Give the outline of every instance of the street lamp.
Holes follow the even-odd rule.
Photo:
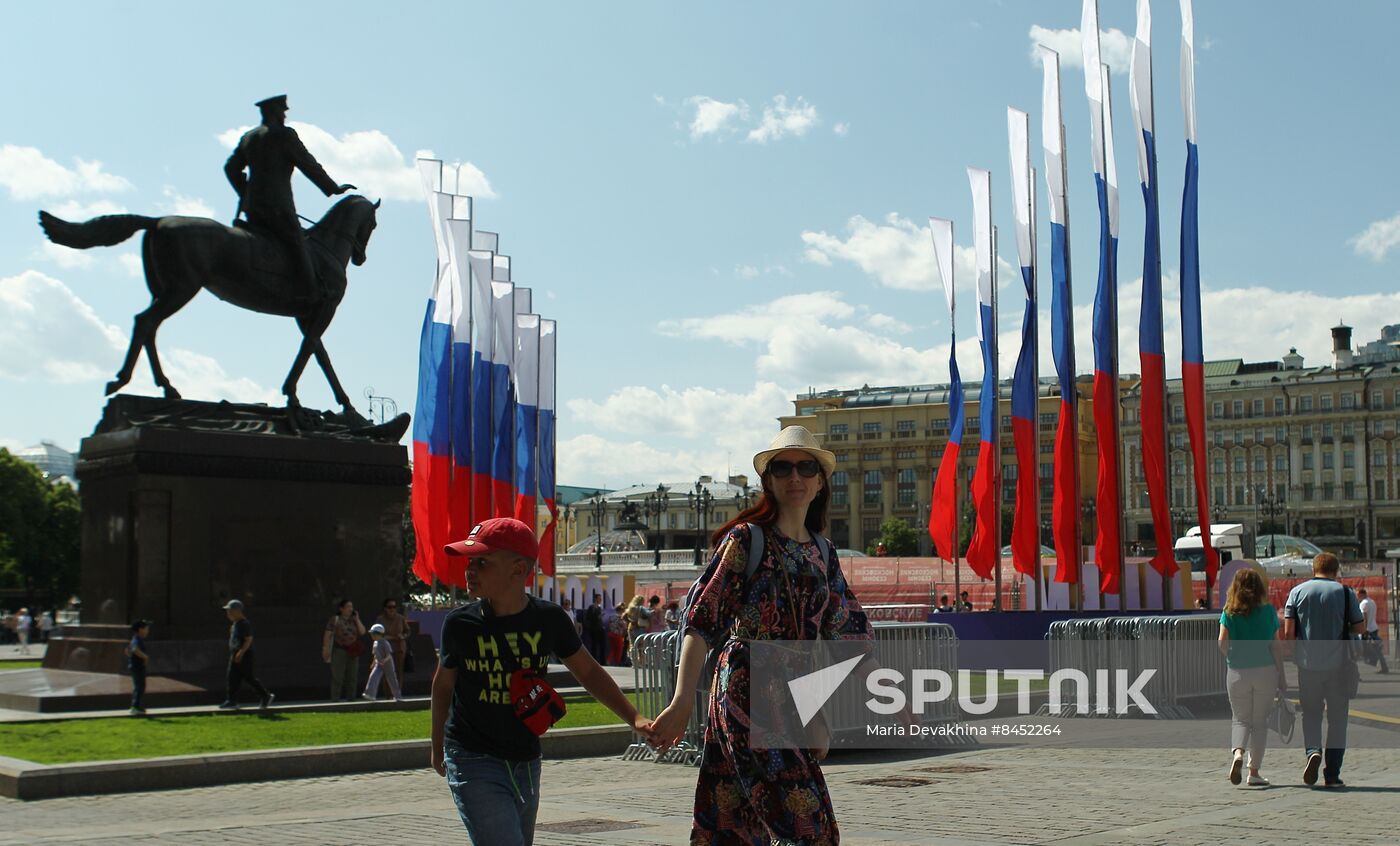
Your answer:
[[[1228,515],[1228,509],[1223,503],[1218,503],[1212,507],[1211,513],[1213,522],[1217,524],[1223,524]]]
[[[697,528],[694,545],[694,566],[698,567],[702,565],[701,554],[701,539],[707,526],[706,518],[713,507],[714,498],[702,481],[696,481],[693,492],[686,493],[688,506],[695,511]]]
[[[1269,492],[1267,488],[1260,486],[1256,492],[1256,507],[1261,519],[1268,520],[1270,540],[1269,551],[1270,557],[1275,556],[1276,538],[1278,533],[1278,526],[1274,519],[1285,511],[1286,503],[1275,493]],[[1259,528],[1262,532],[1262,522]]]
[[[595,570],[601,570],[603,561],[602,557],[603,545],[602,535],[603,531],[603,522],[606,510],[604,499],[601,491],[594,491],[591,507],[593,511],[597,530],[597,542],[595,546]]]
[[[663,484],[659,484],[655,492],[645,497],[645,513],[655,516],[657,529],[656,533],[654,553],[654,568],[659,569],[661,561],[661,551],[662,517],[669,507],[669,489]]]

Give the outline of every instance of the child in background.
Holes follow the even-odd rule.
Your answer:
[[[130,713],[134,715],[145,714],[144,702],[148,657],[145,647],[145,639],[149,633],[150,622],[141,618],[131,624],[132,637],[125,651],[132,680],[132,695]]]
[[[366,688],[362,695],[363,699],[372,701],[377,699],[381,678],[387,682],[395,702],[402,701],[391,645],[386,638],[386,631],[384,625],[376,623],[369,628],[373,643],[372,650],[373,660]]]

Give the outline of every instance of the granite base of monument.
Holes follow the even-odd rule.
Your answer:
[[[222,695],[229,624],[221,607],[231,598],[243,601],[254,629],[258,676],[281,697],[327,695],[330,673],[320,656],[322,633],[339,598],[353,599],[368,627],[385,598],[404,595],[403,517],[411,480],[406,449],[398,441],[407,425],[407,414],[379,427],[321,412],[119,395],[109,401],[96,432],[81,443],[77,468],[82,506],[81,626],[62,630],[49,646],[45,670],[122,675],[127,626],[138,617],[152,621],[149,674]],[[414,637],[415,663],[430,668],[434,662],[429,638]]]

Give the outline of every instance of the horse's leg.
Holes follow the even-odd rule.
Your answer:
[[[150,310],[150,308],[135,315],[132,334],[128,349],[122,365],[114,379],[108,382],[104,389],[105,395],[112,395],[129,383],[137,359],[145,343],[143,319]]]
[[[286,396],[289,410],[300,406],[296,393],[297,384],[314,350],[314,346],[320,339],[307,334],[303,328],[303,339],[291,368],[282,387],[282,392]]]
[[[321,338],[317,336],[314,342],[314,353],[317,361],[332,388],[335,399],[342,407],[344,413],[347,417],[368,422],[353,406],[348,396],[341,385],[331,363]]]
[[[180,399],[181,395],[171,384],[164,373],[159,360],[156,345],[156,337],[159,326],[163,321],[177,312],[192,299],[199,289],[195,287],[190,289],[172,291],[164,297],[158,298],[148,310],[138,317],[138,322],[144,317],[148,322],[148,327],[144,334],[144,346],[155,383],[162,388],[166,399]]]

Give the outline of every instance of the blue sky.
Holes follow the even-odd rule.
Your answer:
[[[799,390],[945,379],[949,319],[933,273],[926,217],[952,217],[960,246],[972,242],[966,165],[991,168],[1002,259],[1014,266],[1005,110],[1011,104],[1032,113],[1032,162],[1040,170],[1040,68],[1031,60],[1032,36],[1076,46],[1078,1],[993,3],[529,4],[248,3],[240,14],[212,4],[21,4],[6,9],[7,48],[0,55],[9,117],[0,135],[0,442],[17,448],[46,438],[72,449],[94,426],[146,288],[132,267],[137,243],[77,255],[45,248],[34,217],[40,207],[79,219],[108,211],[233,215],[234,198],[221,172],[232,131],[256,122],[255,99],[287,92],[293,121],[332,176],[385,200],[366,266],[351,270],[349,292],[325,342],[344,384],[360,404],[367,385],[413,411],[418,333],[435,261],[431,226],[409,169],[418,150],[475,168],[477,226],[500,232],[518,283],[534,288],[536,310],[560,321],[560,483],[620,486],[743,468]],[[1400,7],[1372,1],[1328,17],[1316,3],[1200,3],[1195,8],[1206,357],[1274,358],[1294,345],[1315,364],[1327,358],[1329,325],[1343,317],[1365,342],[1400,317],[1400,204],[1393,150],[1399,117],[1377,104],[1396,87],[1391,35],[1400,25]],[[187,397],[273,401],[300,339],[291,321],[242,312],[204,293],[160,329],[166,370]],[[1114,131],[1122,197],[1122,369],[1135,372],[1142,219],[1126,73],[1135,3],[1105,0],[1100,11],[1105,60],[1113,64]],[[1178,3],[1155,0],[1152,11],[1170,361],[1179,357],[1174,294],[1184,144],[1178,86]],[[1081,365],[1088,367],[1088,317],[1098,252],[1087,108],[1075,49],[1062,69]],[[1022,308],[1014,287],[1002,296],[1003,373],[1010,373]],[[980,379],[970,310],[959,314],[963,376]],[[302,379],[302,401],[328,408],[330,393],[314,369]],[[298,209],[316,218],[329,202],[297,176]],[[961,262],[960,303],[971,308],[974,280]],[[131,390],[151,390],[143,358]],[[1042,264],[1049,250],[1041,176]]]

